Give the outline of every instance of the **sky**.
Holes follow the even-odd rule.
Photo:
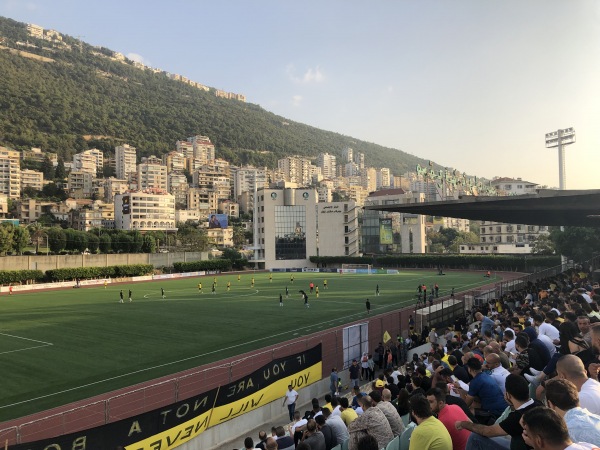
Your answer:
[[[0,0],[0,15],[55,30],[122,53],[127,57],[213,87],[246,95],[248,101],[289,119],[400,150],[473,175],[489,178],[512,177],[552,187],[558,186],[558,150],[545,148],[545,133],[574,127],[577,141],[566,148],[567,189],[600,189],[593,170],[600,165],[600,2],[593,0],[420,0],[370,1],[344,0],[209,0]]]

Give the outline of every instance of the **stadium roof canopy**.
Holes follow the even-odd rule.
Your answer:
[[[456,200],[406,204],[368,205],[364,209],[428,215],[517,224],[554,226],[575,226],[600,227],[600,190],[558,190],[540,189],[534,194],[530,194],[514,196],[464,196]]]

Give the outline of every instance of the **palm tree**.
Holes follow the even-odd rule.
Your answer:
[[[36,249],[36,255],[39,251],[40,239],[43,243],[43,238],[46,237],[47,239],[47,235],[42,224],[37,222],[33,222],[28,227],[30,234],[32,243],[35,243]]]

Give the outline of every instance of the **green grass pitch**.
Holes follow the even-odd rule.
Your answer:
[[[239,282],[235,274],[217,276],[216,294],[211,294],[213,276],[163,281],[136,283],[30,293],[3,294],[0,300],[0,364],[3,370],[0,398],[0,422],[194,367],[349,322],[365,316],[365,299],[370,298],[373,315],[413,304],[417,285],[423,282],[430,286],[438,281],[441,293],[454,287],[458,291],[493,282],[479,273],[451,272],[441,278],[433,271],[410,271],[392,275],[294,273],[295,282],[290,284],[290,273],[274,273],[270,283],[268,273],[243,273]],[[319,299],[309,293],[310,308],[305,308],[299,290],[307,290],[311,281],[320,287]],[[119,304],[119,292],[123,288],[125,304]],[[128,289],[133,290],[133,303],[128,302]],[[284,307],[279,306],[279,293],[284,295]],[[197,283],[202,281],[203,293],[198,292]],[[329,289],[323,290],[323,279],[328,281]],[[374,296],[377,283],[380,288],[380,296]],[[166,299],[161,299],[161,288],[165,289]],[[285,298],[285,286],[289,289],[290,298]],[[227,292],[227,282],[231,282],[231,290]],[[250,287],[253,275],[256,285]]]

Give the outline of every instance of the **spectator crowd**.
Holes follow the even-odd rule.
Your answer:
[[[373,352],[353,361],[348,369],[351,395],[340,396],[341,377],[334,368],[331,373],[330,392],[323,401],[312,399],[312,409],[303,413],[295,410],[290,424],[259,432],[256,444],[250,436],[244,443],[246,449],[281,450],[330,450],[336,448],[359,450],[399,449],[404,450],[474,450],[478,449],[543,450],[600,450],[600,384],[598,380],[600,365],[600,285],[591,282],[591,267],[587,272],[579,268],[525,286],[479,306],[439,335],[435,329],[424,329],[418,336],[410,317],[408,325],[408,339],[397,338],[394,343],[379,344]],[[429,351],[406,361],[407,352],[416,342],[429,341]]]

